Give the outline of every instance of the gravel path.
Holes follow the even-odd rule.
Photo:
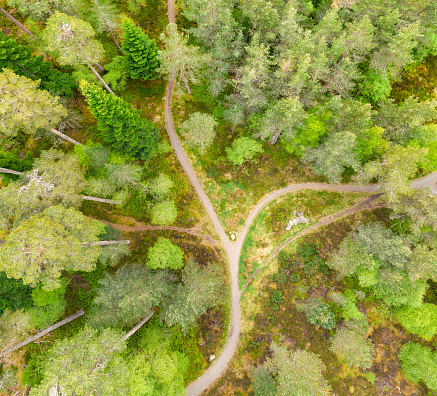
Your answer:
[[[262,208],[281,195],[294,191],[305,189],[324,190],[343,192],[361,192],[376,193],[380,190],[378,185],[334,185],[323,183],[309,183],[292,185],[276,191],[263,198],[254,208],[248,217],[242,231],[235,242],[231,242],[228,238],[208,197],[204,191],[193,169],[190,164],[174,127],[171,111],[171,101],[174,84],[174,80],[170,80],[167,88],[165,110],[166,127],[172,145],[180,163],[204,206],[220,237],[221,242],[227,254],[230,268],[232,301],[231,308],[231,315],[227,341],[219,357],[215,359],[213,364],[197,379],[188,385],[187,396],[198,396],[212,384],[224,371],[235,352],[238,343],[241,323],[240,304],[240,291],[238,285],[238,273],[239,259],[242,246],[251,224]],[[343,216],[362,210],[368,210],[370,203],[380,194],[376,194],[355,206],[323,219],[318,223],[310,227],[292,238],[276,249],[273,254],[277,254],[281,248],[303,234],[334,221]],[[412,182],[414,188],[425,186],[431,187],[433,194],[437,193],[437,172]],[[169,22],[175,23],[174,6],[174,0],[168,0],[168,12]]]

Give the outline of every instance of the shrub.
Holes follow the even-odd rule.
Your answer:
[[[347,324],[339,328],[332,339],[332,344],[330,349],[349,366],[355,366],[364,369],[370,368],[375,355],[373,341],[367,337],[365,333],[355,326],[350,324]]]
[[[282,291],[280,290],[274,290],[270,298],[270,305],[272,309],[277,310],[279,309],[279,305],[281,304],[283,300]]]
[[[205,154],[207,148],[211,146],[216,135],[214,129],[218,124],[214,117],[205,113],[196,112],[190,115],[189,119],[183,122],[180,129],[186,135],[187,143],[190,147],[196,147],[201,155]]]
[[[319,299],[310,299],[301,304],[298,307],[298,309],[302,310],[306,315],[309,322],[315,325],[323,328],[329,330],[335,328],[336,322],[334,313],[330,309],[328,304]]]
[[[151,210],[152,220],[152,224],[163,225],[168,225],[173,223],[176,219],[177,215],[177,211],[175,203],[173,201],[165,200],[167,201],[160,202],[153,206]]]
[[[404,374],[407,379],[417,383],[423,381],[430,390],[437,391],[437,352],[433,352],[428,348],[416,343],[409,342],[409,343],[403,345],[400,350],[399,357]]]
[[[157,241],[149,250],[147,254],[147,258],[146,265],[150,268],[154,269],[158,269],[167,268],[176,270],[183,266],[183,260],[184,256],[182,250],[178,246],[173,244],[170,240],[160,237]]]
[[[254,391],[255,396],[277,396],[276,384],[275,380],[265,367],[261,366],[261,367],[253,369],[250,374],[251,378],[252,378],[252,382],[251,386]]]
[[[247,161],[252,159],[258,154],[263,152],[262,144],[255,140],[248,137],[242,137],[236,139],[232,144],[231,148],[227,147],[226,151],[229,161],[236,165],[242,165]]]
[[[437,332],[437,306],[429,303],[425,303],[416,308],[408,307],[403,307],[396,310],[395,315],[398,320],[405,328],[407,330],[414,334],[418,335],[424,339],[429,341]]]
[[[287,278],[285,273],[282,271],[278,273],[273,275],[273,281],[278,283],[282,283],[286,282]]]

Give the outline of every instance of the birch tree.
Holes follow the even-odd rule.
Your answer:
[[[84,64],[88,66],[93,73],[111,94],[115,95],[91,64],[97,62],[103,58],[104,50],[102,44],[94,38],[95,33],[90,23],[84,21],[78,18],[70,16],[60,12],[55,12],[47,21],[46,26],[42,35],[42,39],[48,52],[55,56],[61,65],[79,66]]]
[[[163,74],[168,76],[169,80],[175,80],[177,89],[180,93],[182,90],[183,85],[189,94],[192,94],[189,85],[190,82],[195,84],[198,82],[197,77],[201,69],[207,62],[209,57],[201,53],[198,47],[194,46],[188,45],[188,37],[183,33],[179,33],[176,24],[170,23],[167,27],[165,32],[161,34],[160,38],[164,45],[164,49],[158,52],[158,59],[161,64],[159,71]]]

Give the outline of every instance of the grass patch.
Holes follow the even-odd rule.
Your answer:
[[[289,238],[310,226],[317,223],[321,218],[338,212],[346,208],[354,205],[363,200],[368,195],[363,193],[348,193],[325,191],[304,190],[296,192],[289,193],[279,198],[262,209],[254,221],[253,225],[250,228],[241,252],[239,265],[240,283],[240,288],[250,276],[275,248]],[[289,231],[285,230],[288,220],[294,218],[293,213],[294,210],[301,212],[310,220],[310,224],[299,224],[295,226]]]

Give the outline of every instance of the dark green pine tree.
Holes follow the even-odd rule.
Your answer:
[[[141,117],[140,111],[134,109],[131,104],[116,96],[108,94],[98,87],[91,83],[81,80],[79,84],[80,89],[86,98],[92,113],[97,120],[97,125],[102,134],[104,140],[117,150],[138,158],[144,159],[148,159],[156,149],[159,138],[159,133],[157,128],[154,123]]]
[[[72,97],[75,84],[70,76],[57,70],[52,68],[51,62],[45,62],[42,56],[32,56],[30,50],[26,47],[20,44],[15,40],[0,32],[0,69],[5,68],[10,69],[19,75],[24,76],[33,80],[41,79],[40,89],[46,90],[55,96],[65,96]]]
[[[131,78],[145,80],[149,79],[153,80],[160,75],[157,71],[159,64],[157,58],[157,49],[155,40],[149,38],[147,34],[142,31],[140,27],[137,27],[133,21],[127,17],[122,18],[122,27],[123,31],[122,40],[122,48],[126,56],[126,64]]]

